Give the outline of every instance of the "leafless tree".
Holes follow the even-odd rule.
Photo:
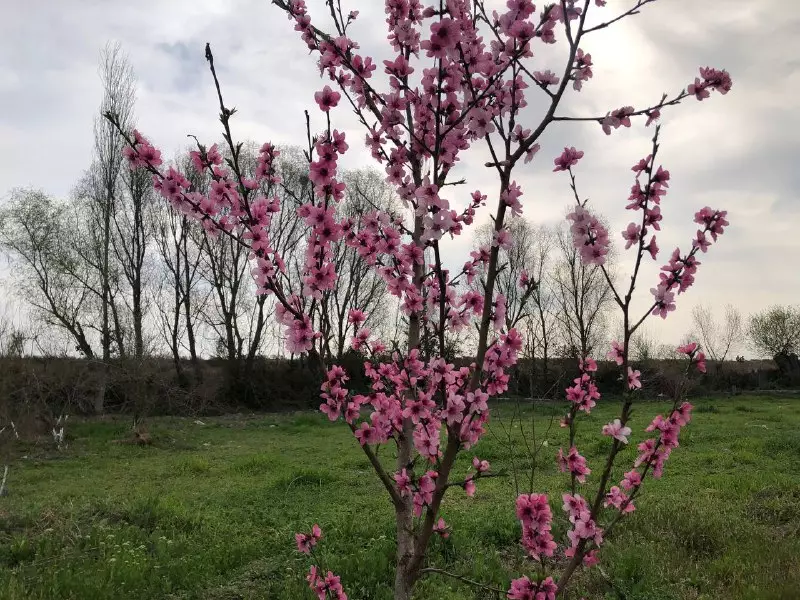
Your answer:
[[[12,192],[10,200],[0,211],[0,243],[14,265],[12,273],[20,298],[31,306],[35,312],[47,325],[62,329],[73,339],[77,350],[87,358],[95,358],[95,352],[91,343],[91,325],[95,317],[91,310],[91,291],[82,283],[91,277],[88,266],[80,260],[75,252],[74,233],[67,219],[66,204],[54,200],[39,190],[17,189]]]
[[[108,366],[114,348],[121,358],[126,355],[126,329],[132,328],[141,332],[141,317],[137,325],[130,328],[119,308],[120,272],[124,272],[115,260],[115,215],[121,207],[121,196],[123,189],[123,153],[125,141],[116,129],[103,115],[111,112],[126,129],[132,128],[135,99],[135,75],[119,43],[109,44],[100,53],[99,75],[103,86],[103,97],[94,125],[94,155],[92,164],[77,190],[77,200],[83,205],[80,212],[75,214],[76,226],[84,227],[81,256],[98,272],[97,290],[99,294],[100,314],[99,326],[103,368],[94,404],[96,412],[103,412]]]
[[[506,298],[505,328],[509,329],[530,316],[531,312],[530,300],[537,283],[534,278],[534,273],[537,269],[536,259],[541,253],[536,251],[537,232],[531,224],[523,218],[511,220],[507,226],[512,240],[511,247],[507,249],[501,248],[499,252],[499,267],[495,282],[496,289]],[[487,248],[491,246],[494,229],[492,222],[475,229],[475,246]],[[473,288],[483,293],[485,285],[485,273],[481,271],[472,284]],[[534,282],[532,286],[521,286],[520,281],[523,273]]]
[[[147,219],[148,210],[153,198],[152,180],[142,171],[134,171],[124,168],[121,175],[121,190],[113,209],[112,217],[114,229],[112,236],[112,245],[117,263],[127,285],[127,292],[123,297],[130,316],[133,339],[131,353],[136,359],[141,359],[145,353],[145,333],[144,329],[148,308],[145,290],[147,283],[147,257],[152,235],[152,228],[148,226]]]
[[[149,218],[152,236],[159,260],[158,274],[154,289],[156,311],[163,337],[168,345],[179,381],[183,380],[184,374],[181,359],[182,348],[187,350],[196,377],[202,377],[196,339],[198,308],[202,308],[202,302],[195,302],[198,296],[198,269],[204,242],[202,236],[192,235],[191,230],[195,226],[185,215],[179,214],[166,203],[154,203],[149,209]],[[195,243],[199,238],[200,244]]]
[[[350,339],[356,332],[347,318],[351,310],[359,310],[367,314],[367,321],[363,324],[376,332],[385,327],[390,310],[385,282],[356,251],[341,240],[334,246],[338,276],[333,289],[323,295],[320,313],[327,322],[328,337],[325,346],[332,356],[339,360],[348,348]],[[357,222],[376,209],[391,211],[395,204],[394,193],[377,171],[364,169],[344,173],[344,179],[349,192],[339,208],[339,218],[348,218]]]
[[[716,363],[724,362],[730,351],[740,342],[743,333],[743,329],[741,313],[731,304],[726,305],[724,313],[720,320],[715,317],[713,310],[707,306],[700,304],[694,307],[692,311],[692,321],[705,354]]]
[[[546,389],[554,322],[553,305],[554,301],[549,273],[551,266],[555,234],[545,226],[534,227],[526,219],[514,219],[508,226],[512,239],[512,246],[499,252],[499,267],[494,286],[506,299],[505,328],[517,327],[525,333],[525,356],[530,362],[532,383],[536,378],[535,368],[537,360],[541,359],[542,375],[541,388]],[[487,247],[491,244],[494,228],[490,222],[476,230],[475,247]],[[485,284],[483,272],[474,282],[472,287],[482,293]],[[529,286],[520,285],[523,274],[530,282]]]
[[[531,316],[527,321],[525,354],[531,359],[532,381],[537,380],[536,368],[537,360],[541,360],[540,391],[548,390],[550,386],[549,377],[549,360],[551,355],[554,331],[557,324],[555,295],[550,274],[555,257],[553,256],[555,233],[551,228],[542,226],[535,229],[532,249],[533,265],[529,274],[536,283],[530,298]]]
[[[588,356],[603,342],[607,328],[606,315],[613,301],[613,294],[599,265],[587,265],[582,262],[579,254],[573,243],[567,226],[562,226],[557,231],[555,236],[558,259],[552,273],[552,285],[555,295],[556,314],[559,324],[560,334],[565,354],[572,357]],[[613,254],[606,256],[606,270],[613,273]]]

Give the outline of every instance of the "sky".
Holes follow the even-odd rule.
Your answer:
[[[671,173],[670,192],[662,206],[664,221],[658,239],[664,255],[678,245],[686,249],[696,230],[691,215],[704,206],[727,210],[731,227],[702,260],[695,285],[679,299],[678,310],[666,320],[651,319],[647,329],[666,343],[678,342],[691,327],[691,308],[700,303],[719,309],[731,302],[746,315],[772,304],[797,303],[800,296],[800,135],[800,3],[790,0],[657,0],[635,15],[586,38],[582,47],[594,57],[594,76],[580,93],[569,93],[558,114],[595,117],[626,104],[640,109],[658,100],[663,92],[673,95],[692,82],[700,65],[728,69],[734,81],[732,92],[700,102],[690,99],[663,112],[660,161]],[[212,143],[220,138],[215,93],[203,54],[206,41],[211,43],[226,102],[238,109],[231,128],[238,139],[302,145],[305,134],[303,111],[309,109],[319,130],[324,126],[312,97],[324,84],[311,57],[283,13],[267,0],[139,0],[30,0],[4,5],[0,40],[0,198],[15,186],[32,186],[66,198],[92,158],[92,126],[102,95],[97,66],[101,48],[110,41],[120,43],[138,77],[137,126],[168,158],[187,145],[187,133]],[[552,224],[561,219],[572,199],[565,174],[552,172],[552,160],[564,146],[575,146],[586,153],[577,170],[580,195],[608,220],[616,244],[631,216],[624,208],[632,181],[631,166],[649,153],[652,132],[640,121],[607,137],[597,123],[556,123],[546,131],[538,158],[517,172],[526,217],[534,223]],[[379,0],[342,0],[343,9],[362,11],[350,34],[379,65],[390,56]],[[462,205],[466,194],[479,188],[493,200],[496,184],[482,148],[477,147],[460,167],[469,184],[453,192],[452,203]],[[344,167],[373,166],[354,116],[343,105],[331,112],[334,126],[348,132],[351,148],[342,163]],[[563,53],[546,47],[533,60],[534,69],[562,70]],[[644,311],[648,289],[656,284],[659,261],[644,268],[636,297]],[[445,244],[447,258],[461,265],[473,242],[468,235]],[[606,8],[595,10],[599,18],[617,15],[633,5],[635,0],[608,0]],[[323,0],[307,0],[315,25],[329,27]],[[528,127],[538,124],[541,104],[534,101],[525,116]],[[619,270],[624,274],[632,265],[623,251]]]

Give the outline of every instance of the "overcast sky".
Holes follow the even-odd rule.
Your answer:
[[[572,93],[560,113],[584,116],[599,115],[628,103],[640,108],[657,100],[663,91],[673,94],[692,81],[701,65],[728,69],[734,81],[732,92],[701,102],[690,100],[663,113],[661,162],[672,174],[670,193],[663,205],[664,227],[658,239],[665,254],[679,244],[685,248],[696,230],[691,214],[705,205],[728,210],[731,228],[702,260],[695,287],[679,299],[678,310],[665,321],[652,319],[651,331],[674,343],[689,329],[691,306],[701,302],[718,308],[731,301],[747,314],[773,303],[800,303],[800,205],[798,196],[800,145],[800,2],[789,0],[659,0],[637,15],[586,39],[582,47],[594,57],[594,77],[580,94]],[[216,102],[203,54],[205,42],[211,42],[227,102],[239,108],[233,126],[235,137],[285,144],[302,143],[304,131],[303,109],[315,109],[313,93],[324,85],[290,22],[267,0],[142,0],[132,3],[119,0],[12,0],[4,4],[0,35],[0,196],[15,186],[35,186],[65,198],[92,158],[92,123],[102,97],[97,68],[99,50],[110,40],[120,42],[138,76],[137,125],[169,157],[186,144],[189,132],[211,143],[219,138]],[[547,131],[539,157],[516,174],[524,192],[525,216],[534,222],[554,223],[571,200],[565,174],[552,173],[552,160],[565,145],[576,146],[587,154],[577,169],[581,194],[610,221],[615,242],[631,216],[623,209],[631,184],[630,166],[649,153],[651,132],[640,122],[607,138],[597,124],[562,123]],[[341,0],[344,8],[362,10],[351,34],[381,62],[388,57],[379,0]],[[343,105],[331,113],[336,127],[350,131],[351,149],[344,166],[368,166],[371,160],[361,144],[363,133]],[[464,166],[470,184],[451,199],[459,204],[465,194],[479,187],[492,198],[495,183],[480,150]],[[461,263],[472,240],[468,237],[448,244],[448,257]],[[319,26],[328,26],[322,0],[308,0],[312,16]],[[632,5],[634,0],[610,0],[598,14],[614,15]],[[544,53],[535,68],[561,69],[560,54]],[[657,282],[657,265],[650,265],[639,285],[645,291]],[[533,110],[527,116],[531,125],[537,123]]]

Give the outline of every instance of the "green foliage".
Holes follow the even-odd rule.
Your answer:
[[[127,420],[75,421],[69,449],[57,454],[32,446],[15,449],[9,479],[11,495],[0,500],[0,597],[13,600],[87,598],[198,600],[272,600],[312,598],[304,580],[309,562],[295,551],[293,534],[319,522],[325,534],[319,549],[326,566],[340,574],[350,597],[359,600],[390,600],[395,532],[391,506],[349,431],[314,412],[269,416],[204,418],[202,426],[191,419],[163,418],[148,422],[154,445],[144,448],[112,442],[125,432]],[[800,475],[796,472],[800,453],[800,400],[740,397],[696,401],[697,412],[660,480],[648,480],[636,510],[603,547],[601,569],[578,572],[571,597],[638,600],[677,600],[730,598],[786,599],[800,597]],[[519,547],[520,526],[512,513],[517,484],[510,474],[479,482],[476,498],[469,499],[456,487],[446,496],[442,514],[454,530],[451,538],[432,542],[429,564],[503,589],[512,575],[533,571]],[[555,468],[554,454],[567,438],[549,404],[536,408],[536,433],[549,443],[541,451],[533,490],[551,493],[555,535],[562,540],[567,527],[559,504],[568,479]],[[491,461],[496,472],[512,466],[506,442],[531,431],[531,408],[502,403],[494,411],[490,430],[474,453]],[[591,493],[609,442],[598,433],[613,416],[616,402],[607,399],[582,425],[577,442],[593,470],[583,493]],[[421,581],[415,598],[453,600],[494,598],[459,582],[432,574]],[[642,403],[633,414],[634,443],[645,439],[644,428],[665,403]],[[629,467],[637,453],[633,445],[621,453],[615,480]],[[454,472],[466,474],[473,453],[464,454]],[[517,444],[516,462],[524,464],[525,447]],[[517,479],[520,491],[528,491],[528,479]],[[393,459],[387,446],[380,455],[389,464]]]

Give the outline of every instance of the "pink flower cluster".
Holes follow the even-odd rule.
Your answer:
[[[612,486],[606,494],[604,502],[604,507],[612,506],[622,513],[629,513],[635,511],[635,506],[628,496],[617,486]]]
[[[295,536],[296,543],[299,551],[305,554],[310,554],[313,549],[321,538],[322,534],[320,527],[316,524],[314,524],[310,533],[296,533]]]
[[[574,385],[566,389],[566,396],[568,401],[572,402],[576,408],[589,414],[600,397],[600,393],[594,380],[591,374],[597,370],[597,366],[594,360],[588,358],[580,362],[581,375],[573,380]]]
[[[565,556],[570,557],[574,556],[579,544],[583,540],[592,541],[597,548],[603,543],[603,530],[597,526],[592,518],[590,509],[586,500],[578,494],[563,494],[563,509],[567,514],[572,527],[567,533],[572,546],[565,551]],[[583,557],[584,566],[591,566],[597,562],[596,551],[592,549]]]
[[[636,468],[644,464],[652,467],[654,478],[660,478],[663,472],[664,465],[672,450],[679,446],[678,439],[681,428],[690,422],[692,406],[689,402],[683,402],[680,407],[673,411],[669,417],[665,419],[662,415],[657,415],[645,430],[649,432],[658,431],[660,436],[656,439],[651,438],[638,445],[639,454],[634,464]]]
[[[298,353],[309,350],[318,336],[312,329],[310,319],[303,311],[303,304],[297,295],[283,294],[277,276],[285,271],[284,259],[272,248],[269,235],[272,216],[280,210],[280,200],[275,194],[270,197],[261,193],[264,186],[269,190],[281,182],[274,165],[279,153],[269,142],[260,147],[253,179],[224,166],[222,156],[216,144],[207,149],[201,145],[190,153],[192,167],[199,173],[207,173],[211,179],[207,196],[191,189],[188,179],[172,167],[165,172],[158,170],[161,160],[160,153],[136,130],[132,145],[126,148],[125,155],[132,169],[145,168],[154,174],[154,187],[175,209],[200,222],[210,235],[240,231],[243,242],[250,248],[249,258],[255,262],[253,273],[260,294],[276,293],[279,300],[276,311],[277,320],[287,328],[286,343],[289,352]],[[341,200],[344,186],[335,180],[336,158],[348,148],[343,135],[335,131],[319,138],[315,146],[319,160],[312,164],[310,177],[314,183],[317,195],[325,198],[326,205],[319,206],[309,203],[299,207],[298,212],[310,228],[305,268],[303,274],[304,294],[316,297],[332,286],[335,276],[330,247],[342,234],[342,228],[335,220],[332,209],[327,207],[327,200]]]
[[[507,594],[507,598],[511,600],[555,600],[556,595],[558,588],[552,577],[547,577],[541,581],[537,582],[531,580],[526,576],[513,580]]]
[[[606,494],[604,501],[604,507],[612,507],[624,514],[632,512],[636,509],[632,500],[632,496],[621,490],[631,491],[635,492],[642,485],[642,478],[638,471],[632,470],[625,473],[624,477],[619,486],[612,486]]]
[[[521,494],[516,501],[516,514],[522,525],[522,545],[534,560],[540,561],[542,556],[552,557],[556,547],[551,531],[552,515],[546,494]]]
[[[557,459],[561,472],[568,472],[580,483],[585,483],[586,478],[591,472],[586,463],[586,459],[580,454],[575,446],[572,446],[567,454],[565,455],[562,448],[559,448]]]
[[[694,96],[700,101],[710,96],[709,89],[717,91],[724,96],[732,87],[732,81],[728,72],[724,70],[719,70],[708,67],[700,68],[700,74],[703,79],[695,78],[694,83],[690,84],[687,89],[687,93]]]
[[[323,577],[319,572],[316,565],[312,565],[306,579],[311,589],[317,596],[318,600],[347,600],[347,596],[343,590],[339,576],[335,575],[330,571]]]
[[[609,252],[610,242],[607,230],[604,225],[583,206],[578,205],[566,218],[572,222],[570,229],[574,246],[580,253],[582,261],[587,264],[603,265]]]
[[[325,576],[320,575],[317,565],[312,565],[306,578],[310,588],[317,596],[319,600],[347,600],[347,596],[344,592],[341,584],[340,577],[335,575],[329,570]],[[305,554],[311,554],[314,548],[322,536],[321,528],[315,523],[310,533],[296,533],[295,538],[298,550]]]
[[[490,468],[489,462],[485,460],[481,460],[477,457],[473,457],[472,466],[476,473],[469,473],[464,483],[464,487],[466,494],[470,497],[474,496],[476,489],[475,480],[488,473]]]
[[[327,373],[321,388],[321,395],[324,401],[320,408],[333,421],[341,416],[350,424],[361,446],[385,443],[402,435],[404,419],[409,419],[413,425],[413,444],[421,456],[435,464],[442,454],[442,429],[444,425],[448,435],[457,436],[464,449],[474,445],[482,435],[488,418],[488,395],[502,393],[508,386],[507,368],[515,364],[522,344],[519,334],[513,329],[499,337],[486,353],[481,387],[473,390],[469,386],[474,366],[457,368],[440,358],[425,362],[420,359],[419,350],[413,349],[405,358],[395,351],[390,360],[377,364],[365,363],[365,372],[372,389],[370,395],[351,394],[346,387],[348,378],[341,366],[333,366]],[[411,470],[404,469],[394,475],[397,490],[402,495],[413,495],[416,516],[421,516],[423,508],[432,504],[438,472],[433,469],[416,478]],[[476,458],[473,462],[475,473],[468,476],[463,485],[469,496],[474,494],[476,480],[488,471],[489,463]],[[372,408],[369,418],[357,424],[363,406]],[[434,398],[442,388],[445,392],[445,403],[439,406]]]
[[[133,145],[126,146],[123,150],[123,156],[127,159],[129,164],[132,169],[147,167],[156,168],[162,164],[161,152],[153,146],[138,130],[134,129],[132,133],[133,137]]]
[[[622,233],[623,238],[626,242],[626,249],[635,246],[640,255],[645,249],[655,261],[659,251],[655,234],[650,238],[649,243],[644,243],[651,226],[653,230],[660,231],[660,223],[662,217],[660,204],[662,197],[666,196],[669,187],[670,173],[661,166],[656,169],[654,163],[655,156],[651,154],[639,161],[631,170],[636,174],[626,209],[635,211],[643,210],[642,223],[631,222]],[[642,174],[647,175],[647,182],[642,181]]]
[[[699,350],[699,345],[695,342],[691,342],[689,343],[678,347],[677,352],[685,354],[689,357],[690,363],[695,365],[698,371],[702,373],[706,373],[706,364],[705,360],[706,358],[703,352]]]
[[[695,222],[702,225],[704,229],[698,229],[696,236],[692,243],[692,250],[686,255],[682,255],[680,249],[676,248],[673,252],[668,263],[661,268],[660,283],[656,287],[651,289],[655,302],[653,314],[666,318],[668,313],[675,310],[675,294],[683,293],[694,283],[697,267],[701,264],[696,257],[697,250],[706,252],[711,243],[717,241],[719,235],[724,234],[724,228],[730,224],[726,218],[728,212],[715,210],[705,207],[695,214]],[[709,241],[707,234],[711,237]]]

